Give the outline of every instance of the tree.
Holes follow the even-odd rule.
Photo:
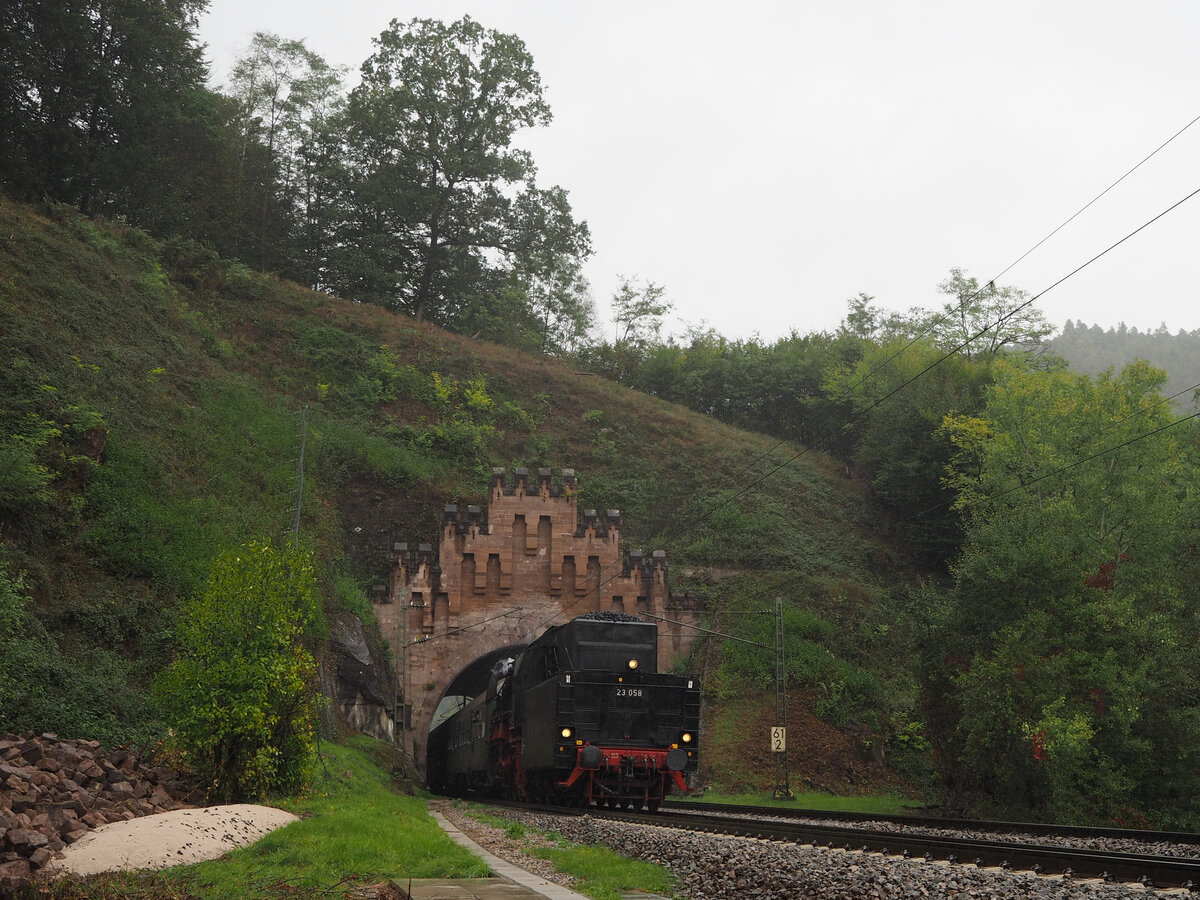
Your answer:
[[[938,285],[939,292],[952,297],[952,302],[945,305],[941,314],[931,318],[928,326],[934,339],[941,347],[960,351],[970,359],[974,356],[993,357],[1006,349],[1021,350],[1036,349],[1053,330],[1039,309],[1028,305],[1029,293],[1010,286],[997,287],[993,281],[981,288],[976,278],[968,276],[962,268],[952,268],[948,279]]]
[[[547,124],[551,118],[532,59],[519,37],[485,29],[468,17],[451,24],[418,18],[402,26],[396,19],[375,41],[376,52],[362,65],[362,83],[351,92],[343,121],[349,173],[343,203],[348,215],[338,243],[353,250],[341,259],[338,276],[348,282],[343,293],[404,310],[417,318],[451,325],[461,313],[461,298],[477,289],[499,260],[510,262],[533,253],[556,251],[583,257],[590,251],[586,227],[572,220],[563,190],[539,191],[530,154],[510,146],[517,130]],[[546,230],[521,227],[533,217],[556,225]]]
[[[639,286],[631,279],[621,275],[618,288],[612,299],[613,316],[616,327],[614,342],[618,347],[645,348],[658,338],[661,332],[663,317],[673,309],[673,303],[664,299],[665,288],[648,280],[644,286]]]
[[[532,311],[539,321],[540,331],[540,351],[544,354],[567,354],[576,351],[586,344],[595,318],[595,309],[588,281],[582,276],[580,260],[559,253],[544,266],[536,267],[526,278],[526,294]]]
[[[256,179],[259,198],[257,258],[260,270],[272,265],[305,269],[301,261],[320,249],[311,231],[328,201],[320,174],[330,148],[327,125],[340,106],[343,68],[330,66],[323,58],[308,49],[302,40],[285,40],[274,34],[256,31],[246,54],[233,65],[230,88],[239,105],[241,120],[241,150],[238,170],[246,172],[255,148],[262,147],[260,171]],[[289,254],[280,245],[290,236],[299,243],[299,253]],[[314,273],[310,270],[302,280],[316,287]]]
[[[1157,824],[1195,827],[1200,793],[1193,776],[1200,764],[1200,681],[1197,666],[1198,611],[1195,602],[1197,500],[1194,437],[1183,444],[1159,395],[1164,375],[1142,363],[1093,379],[1066,372],[1036,372],[1000,361],[982,415],[947,417],[945,431],[956,446],[948,481],[967,520],[963,550],[953,567],[952,609],[934,643],[950,665],[959,776],[972,789],[975,802],[993,812],[1074,821],[1111,821],[1131,810]]]
[[[252,542],[215,559],[205,591],[183,605],[177,625],[178,655],[156,684],[158,694],[181,747],[194,770],[206,781],[209,797],[226,802],[232,799],[258,799],[271,791],[288,792],[300,789],[310,779],[318,695],[314,657],[304,642],[312,638],[322,619],[311,555],[293,546],[278,549],[267,543]]]
[[[944,567],[959,549],[959,513],[949,506],[953,496],[942,481],[952,448],[940,431],[946,415],[976,414],[982,406],[983,389],[990,379],[989,366],[956,355],[948,357],[927,339],[914,342],[903,340],[868,347],[854,366],[841,368],[829,376],[828,392],[852,402],[855,414],[833,437],[833,441],[852,441],[854,463],[870,476],[873,495],[896,516],[899,528],[925,564]]]
[[[202,50],[193,37],[206,0],[83,0],[77,3],[47,3],[36,0],[12,0],[0,6],[0,185],[20,199],[37,200],[47,197],[79,206],[85,212],[120,212],[140,221],[146,210],[131,207],[131,197],[146,199],[145,184],[155,182],[165,169],[155,163],[172,144],[168,138],[180,115],[181,103],[190,92],[202,89],[205,73]]]

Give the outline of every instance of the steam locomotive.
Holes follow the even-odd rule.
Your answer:
[[[657,625],[623,613],[590,613],[548,630],[516,657],[493,668],[487,689],[429,733],[427,771],[430,789],[440,793],[469,794],[572,805],[601,805],[656,809],[671,790],[688,791],[687,778],[698,766],[700,690],[697,678],[657,673]]]

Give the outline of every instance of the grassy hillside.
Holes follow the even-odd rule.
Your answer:
[[[318,552],[328,608],[367,612],[366,592],[380,579],[392,541],[435,541],[442,503],[484,503],[491,466],[574,468],[580,477],[582,506],[623,510],[628,546],[667,550],[674,590],[704,597],[711,627],[770,644],[774,596],[785,597],[793,712],[840,736],[842,754],[889,745],[902,754],[916,744],[915,680],[903,669],[907,639],[900,617],[907,571],[896,550],[878,537],[862,488],[822,455],[746,433],[553,361],[470,340],[363,304],[319,294],[260,275],[190,242],[155,242],[136,229],[85,219],[66,208],[33,209],[0,199],[0,461],[0,541],[8,586],[31,599],[37,618],[24,624],[25,673],[45,688],[0,728],[33,728],[119,741],[152,737],[158,727],[145,687],[170,654],[172,617],[178,600],[198,588],[215,553],[254,537],[283,536],[292,526],[302,434],[306,434],[301,534]],[[715,724],[725,709],[774,709],[770,652],[710,639],[691,667],[704,670]],[[731,733],[708,756],[729,786],[761,780],[728,763],[747,730],[713,728]]]

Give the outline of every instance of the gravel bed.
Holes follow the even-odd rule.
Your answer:
[[[1107,837],[1072,837],[1042,834],[1021,834],[1012,832],[979,830],[974,831],[910,825],[886,821],[868,821],[852,822],[814,818],[801,818],[781,816],[748,816],[753,819],[860,829],[900,834],[940,836],[1069,848],[1150,855],[1184,859],[1200,859],[1200,846],[1193,844],[1176,844]],[[736,810],[718,813],[701,810],[687,810],[688,815],[738,815]]]
[[[681,830],[618,822],[584,816],[551,816],[498,808],[496,814],[538,830],[557,833],[574,842],[607,845],[623,855],[663,865],[677,877],[676,897],[688,900],[726,900],[730,898],[757,900],[925,900],[932,898],[977,898],[981,900],[1139,900],[1158,895],[1139,886],[1110,885],[1091,880],[1071,881],[1022,873],[880,856],[876,854],[807,848],[786,843],[694,833]],[[451,820],[480,844],[476,827],[481,824],[457,812]],[[509,856],[503,842],[490,845],[487,849],[524,867],[526,862]]]

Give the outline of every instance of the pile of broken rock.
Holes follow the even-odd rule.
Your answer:
[[[144,763],[137,752],[126,748],[105,752],[96,740],[59,740],[55,734],[23,734],[0,735],[0,897],[28,883],[34,873],[50,864],[57,852],[95,828],[110,823],[200,804],[203,794],[170,770]]]

